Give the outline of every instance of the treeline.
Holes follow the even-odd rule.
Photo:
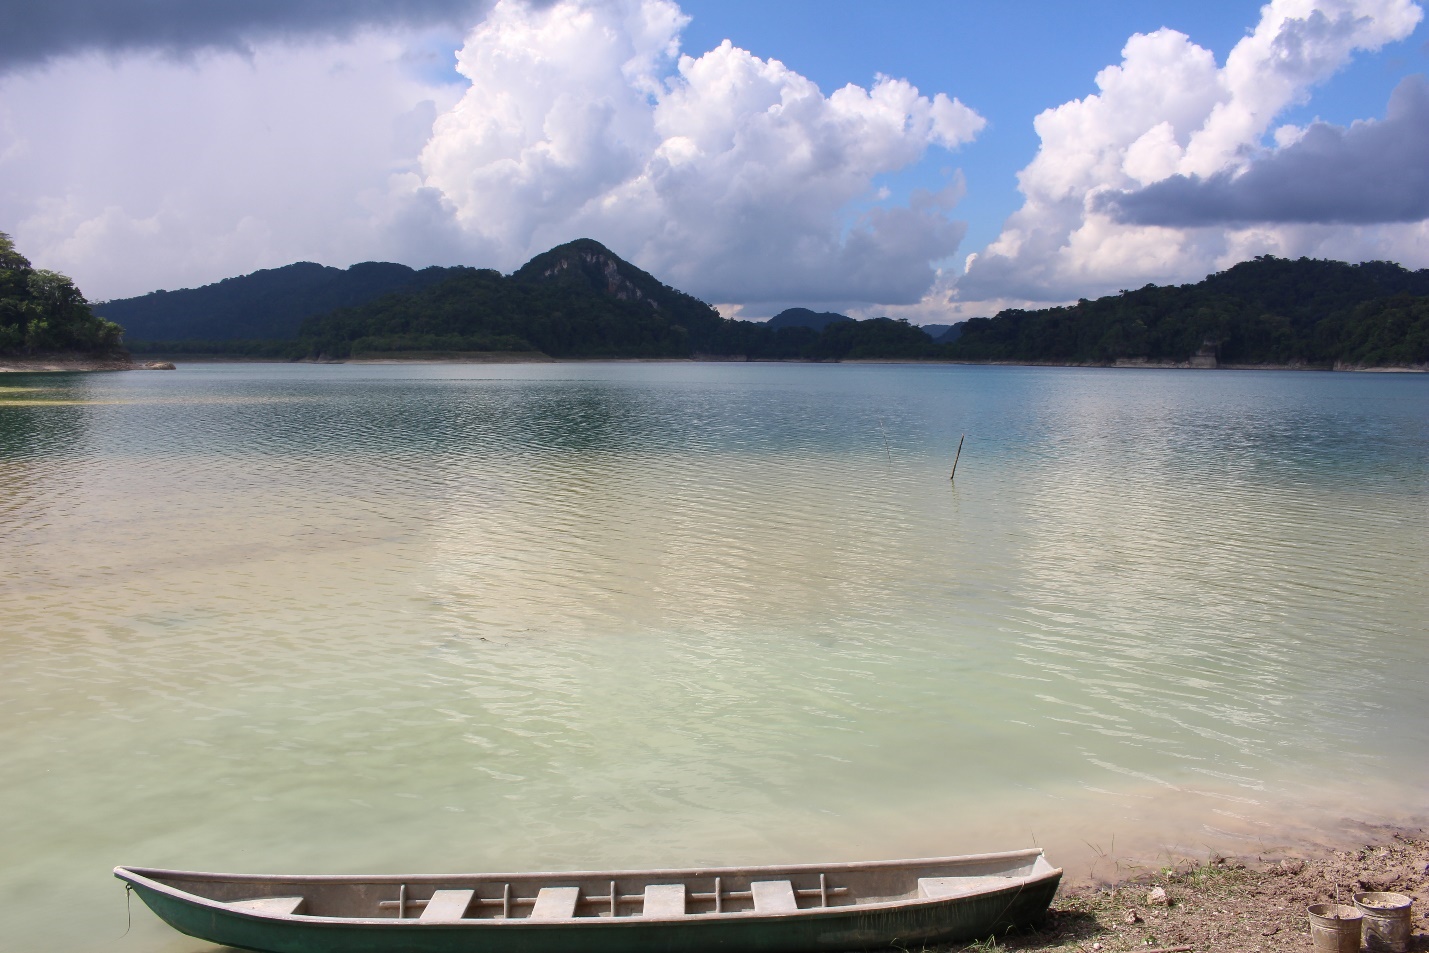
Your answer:
[[[390,262],[364,262],[342,270],[309,262],[301,262],[218,281],[200,288],[154,292],[138,297],[106,301],[94,306],[100,315],[123,326],[130,345],[159,341],[241,342],[295,340],[304,318],[341,308],[358,306],[385,295],[416,290],[436,284],[455,273],[471,269],[433,267],[417,270]],[[247,345],[236,343],[224,347],[241,349]]]
[[[1185,363],[1198,354],[1212,355],[1222,364],[1286,364],[1374,366],[1424,364],[1429,357],[1429,270],[1409,271],[1394,263],[1372,262],[1357,265],[1312,259],[1286,260],[1266,256],[1242,263],[1195,284],[1169,287],[1148,286],[1076,305],[1032,311],[1007,310],[992,318],[969,320],[948,354],[960,360],[1102,364],[1125,360]]]
[[[717,313],[697,300],[666,287],[593,243],[594,250],[571,244],[538,257],[509,277],[492,270],[473,270],[451,276],[432,287],[406,294],[389,295],[359,307],[342,309],[304,321],[299,334],[314,356],[339,358],[366,351],[431,351],[436,339],[461,344],[453,350],[502,350],[539,351],[555,357],[677,357],[689,354],[691,335],[720,320]]]
[[[359,265],[344,272],[309,264],[286,266],[189,291],[157,293],[106,305],[112,314],[125,313],[118,306],[137,308],[143,317],[129,334],[130,349],[140,354],[227,356],[236,358],[341,360],[355,356],[479,352],[535,352],[566,358],[670,358],[705,357],[759,360],[917,359],[943,356],[925,332],[904,322],[882,319],[834,322],[821,330],[724,319],[709,305],[662,283],[594,241],[582,239],[538,255],[513,274],[467,268],[412,270],[396,266]],[[326,294],[366,295],[380,280],[414,280],[412,285],[353,304],[298,318]],[[290,330],[266,336],[250,332],[264,327]]]
[[[302,319],[289,339],[252,335],[242,339],[192,333],[179,340],[131,341],[135,352],[339,360],[359,355],[488,351],[535,352],[566,358],[706,358],[748,360],[935,360],[1105,364],[1131,360],[1163,363],[1280,364],[1385,366],[1429,363],[1429,270],[1411,271],[1386,261],[1353,265],[1329,261],[1258,258],[1189,285],[1145,288],[1064,307],[1003,311],[994,317],[970,320],[955,328],[957,340],[936,342],[918,327],[888,319],[818,321],[823,328],[724,319],[712,307],[655,279],[591,240],[582,239],[541,254],[511,275],[469,268],[417,271],[424,283]]]
[[[822,330],[799,326],[772,328],[763,323],[731,320],[725,322],[704,344],[698,355],[748,360],[799,360],[822,361],[858,360],[934,360],[948,357],[947,349],[938,345],[920,328],[901,321],[883,317],[857,321],[842,321],[827,324]]]
[[[304,321],[298,336],[311,357],[341,358],[364,353],[399,353],[403,351],[537,351],[555,357],[598,358],[680,358],[698,356],[759,360],[821,360],[938,357],[940,351],[923,331],[906,323],[885,319],[834,322],[820,331],[805,327],[772,328],[762,323],[724,319],[709,305],[663,284],[592,240],[578,240],[537,256],[508,278],[493,270],[465,271],[429,288],[406,294],[390,295],[360,307],[340,310]]]
[[[183,356],[218,356],[270,360],[275,359],[297,361],[309,357],[310,348],[308,344],[299,340],[243,339],[200,340],[125,340],[125,347],[135,355],[176,357]]]
[[[56,272],[33,268],[29,260],[19,253],[8,233],[0,232],[0,355],[23,356],[74,353],[93,355],[122,354],[120,343],[122,330],[118,325],[95,316],[84,297],[69,278]]]
[[[1429,270],[1413,272],[1386,261],[1352,265],[1327,260],[1256,258],[1192,285],[1144,288],[1066,307],[1005,311],[993,318],[968,320],[953,343],[936,343],[919,328],[887,318],[829,322],[820,330],[723,319],[704,303],[665,286],[596,243],[582,240],[545,253],[508,278],[494,271],[467,271],[426,289],[307,320],[298,334],[310,354],[338,358],[365,351],[532,350],[558,357],[718,357],[753,360],[904,359],[1109,364],[1129,359],[1184,364],[1200,353],[1225,364],[1400,365],[1429,363]]]

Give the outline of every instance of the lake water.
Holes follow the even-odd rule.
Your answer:
[[[1042,846],[1074,876],[1111,875],[1117,865],[1351,835],[1349,821],[1393,822],[1429,814],[1429,376],[855,365],[558,364],[498,366],[187,365],[172,373],[5,376],[0,383],[0,883],[5,950],[182,952],[208,948],[171,932],[136,903],[130,933],[114,864],[267,872],[456,871],[868,859]],[[948,470],[966,432],[955,484]]]

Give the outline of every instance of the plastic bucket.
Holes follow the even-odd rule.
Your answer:
[[[1361,945],[1362,913],[1355,906],[1340,904],[1327,903],[1311,905],[1308,909],[1312,945],[1315,953],[1358,953]]]
[[[1408,950],[1412,932],[1411,913],[1412,898],[1398,893],[1382,892],[1354,894],[1355,907],[1363,914],[1363,940],[1366,948],[1377,953],[1404,953]]]

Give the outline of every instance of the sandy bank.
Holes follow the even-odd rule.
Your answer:
[[[302,363],[370,365],[437,365],[551,363],[732,363],[867,364],[936,365],[1191,370],[1260,370],[1420,374],[1429,372],[1429,365],[1366,366],[1338,364],[1332,367],[1300,363],[1282,364],[1211,364],[1200,362],[1158,362],[1123,359],[1110,364],[1024,361],[979,361],[926,358],[858,358],[839,361],[820,361],[808,359],[746,359],[732,356],[698,355],[688,358],[555,357],[533,352],[423,352],[363,353],[347,358],[315,360],[215,354],[177,354],[165,352],[137,355],[137,361],[165,360],[177,363]],[[50,370],[129,369],[122,367],[75,367],[19,368],[0,365],[0,370],[46,369]]]
[[[127,357],[93,357],[81,355],[42,355],[31,357],[0,357],[0,373],[80,372],[97,371],[118,371],[139,369],[142,365]]]

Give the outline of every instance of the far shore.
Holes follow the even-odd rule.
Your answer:
[[[182,354],[167,352],[135,355],[135,361],[165,360],[177,363],[301,363],[379,365],[429,365],[559,363],[771,363],[816,364],[823,363],[1107,368],[1112,369],[1203,370],[1278,370],[1323,372],[1340,371],[1378,373],[1429,373],[1429,364],[1418,365],[1359,366],[1349,365],[1324,366],[1297,362],[1286,364],[1221,364],[1158,362],[1125,359],[1112,363],[1087,363],[1020,361],[985,361],[903,358],[863,358],[838,361],[784,360],[748,360],[729,356],[701,355],[689,358],[626,358],[616,357],[582,358],[554,357],[535,351],[497,352],[443,352],[367,353],[340,359],[293,359],[219,354]]]
[[[1358,366],[1338,365],[1332,367],[1302,363],[1278,364],[1222,364],[1155,362],[1123,359],[1111,364],[1020,361],[984,361],[902,358],[869,358],[827,362],[803,360],[748,360],[724,356],[701,355],[690,358],[560,358],[533,351],[497,351],[493,352],[432,352],[366,353],[343,359],[293,359],[227,354],[188,354],[165,352],[138,354],[129,357],[95,357],[84,355],[47,355],[25,358],[0,356],[0,373],[49,373],[142,370],[148,362],[170,362],[175,364],[298,363],[370,365],[446,365],[592,363],[814,363],[1108,368],[1127,370],[1258,370],[1416,374],[1429,373],[1429,365]]]
[[[105,357],[94,357],[86,355],[44,355],[35,357],[0,357],[0,373],[40,373],[63,372],[117,371],[141,369],[143,363],[126,357],[109,356]]]

